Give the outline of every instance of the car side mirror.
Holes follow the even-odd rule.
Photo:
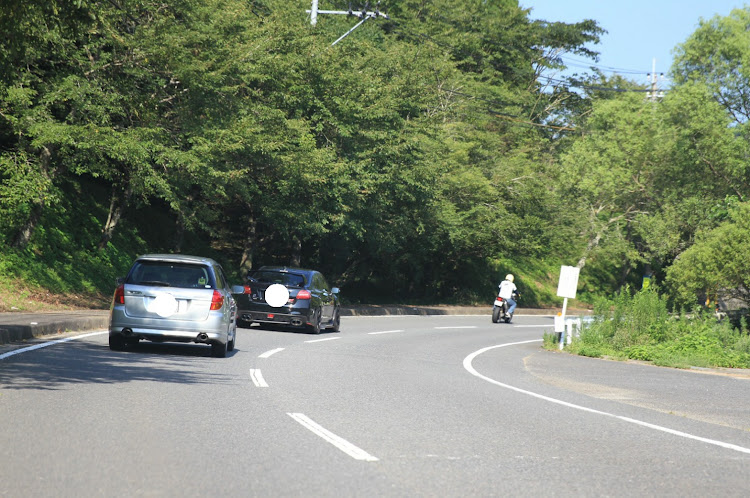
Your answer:
[[[236,285],[232,286],[232,293],[237,294],[243,294],[244,292],[244,286],[239,285]]]
[[[339,294],[340,290],[338,287],[333,287],[331,290],[332,293],[335,294]]]

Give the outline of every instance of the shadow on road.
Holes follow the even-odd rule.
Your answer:
[[[216,384],[229,383],[237,379],[233,375],[216,373],[207,362],[229,361],[238,351],[228,352],[227,358],[211,358],[211,348],[205,345],[172,343],[142,343],[125,351],[119,352],[111,351],[107,345],[73,340],[63,346],[53,346],[37,351],[20,354],[0,361],[0,389],[27,389],[50,390],[65,389],[67,384],[88,383],[115,384],[136,381],[150,381],[189,384]]]

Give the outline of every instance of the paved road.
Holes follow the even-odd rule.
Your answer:
[[[552,317],[518,315],[512,324],[492,324],[487,316],[392,316],[388,317],[343,317],[341,333],[316,335],[254,329],[241,329],[236,352],[224,359],[211,358],[205,345],[144,344],[134,351],[110,353],[103,333],[3,357],[0,365],[0,496],[673,496],[747,496],[750,492],[750,384],[748,379],[573,357],[540,349],[542,333],[551,330]]]

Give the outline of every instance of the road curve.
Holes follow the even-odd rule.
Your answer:
[[[310,335],[253,328],[240,330],[236,351],[224,359],[211,358],[204,345],[141,344],[135,351],[110,352],[103,332],[0,356],[0,478],[3,496],[214,496],[506,496],[634,496],[746,496],[750,491],[746,476],[750,465],[750,380],[577,357],[541,349],[542,333],[551,331],[552,317],[516,316],[513,324],[492,324],[487,316],[395,316],[387,317],[343,317],[341,334]]]

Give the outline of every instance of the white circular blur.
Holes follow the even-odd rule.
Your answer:
[[[280,307],[284,305],[288,302],[289,296],[289,291],[284,285],[280,284],[273,284],[267,288],[265,292],[265,299],[268,304],[273,307]]]
[[[166,318],[176,313],[178,309],[178,304],[176,299],[171,294],[159,294],[152,302],[149,311],[157,314],[161,317]]]

